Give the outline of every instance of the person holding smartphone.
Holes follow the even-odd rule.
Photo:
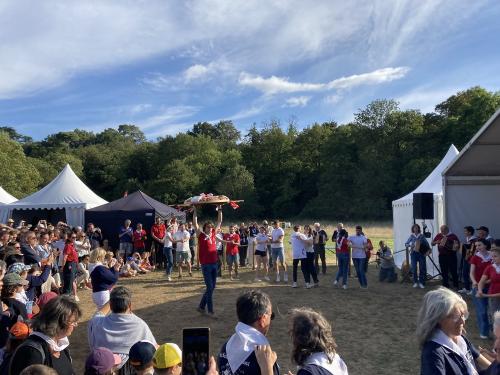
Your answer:
[[[217,273],[217,264],[218,258],[216,244],[216,231],[220,229],[222,222],[222,207],[218,205],[218,215],[216,227],[209,221],[205,222],[201,229],[198,223],[196,206],[193,206],[193,224],[198,240],[198,257],[201,265],[204,281],[206,286],[206,290],[201,299],[198,309],[199,313],[204,313],[207,308],[209,316],[215,317],[213,305],[213,293],[216,285]]]

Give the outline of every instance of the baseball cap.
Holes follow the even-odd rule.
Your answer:
[[[21,285],[28,285],[29,283],[26,279],[22,279],[19,274],[10,272],[6,274],[3,279],[4,286]]]
[[[87,358],[85,364],[85,373],[90,375],[103,375],[108,373],[114,367],[121,363],[121,358],[117,355],[112,352],[108,349],[103,347],[100,347],[93,350]]]
[[[11,327],[10,331],[9,331],[13,338],[18,339],[24,340],[25,339],[29,336],[30,332],[29,326],[25,323],[20,321],[18,321]]]
[[[58,296],[57,293],[50,291],[49,292],[43,293],[39,298],[37,302],[38,307],[39,305],[40,310],[51,300],[57,297]]]
[[[484,226],[479,226],[481,227],[476,228],[476,230],[483,230],[481,231],[489,232],[489,231],[488,227]]]
[[[129,363],[134,366],[142,366],[152,362],[155,351],[156,353],[156,348],[154,344],[146,340],[135,343],[130,349],[129,354]]]
[[[165,343],[158,348],[155,353],[153,359],[153,363],[154,367],[160,369],[164,369],[169,368],[182,363],[182,352],[179,347],[179,346],[174,343]]]

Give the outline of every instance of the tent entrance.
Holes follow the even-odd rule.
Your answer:
[[[14,209],[12,213],[12,217],[16,223],[21,220],[25,220],[27,224],[31,224],[34,228],[38,224],[39,220],[45,220],[49,223],[51,223],[55,226],[60,220],[66,222],[66,213],[64,208],[59,208],[57,209],[28,209],[24,210]]]

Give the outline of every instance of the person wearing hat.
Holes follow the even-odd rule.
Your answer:
[[[28,315],[26,305],[16,299],[16,293],[20,293],[24,290],[24,286],[28,285],[28,281],[22,278],[17,273],[11,272],[12,273],[7,273],[3,279],[3,287],[1,291],[1,299],[4,304],[8,307],[11,313],[11,321],[14,322],[18,321],[18,316],[21,316],[24,320],[28,320]]]
[[[30,333],[30,328],[26,323],[22,322],[17,322],[9,329],[9,337],[4,350],[2,362],[0,366],[0,374],[8,374],[11,360],[13,354],[19,345],[25,340],[26,340]]]
[[[180,375],[182,372],[182,352],[178,346],[174,343],[166,343],[160,346],[159,346],[154,355],[152,360],[155,372],[155,375]]]
[[[85,370],[84,375],[114,375],[117,367],[121,362],[121,358],[117,355],[112,353],[108,348],[100,347],[93,350],[89,355],[86,360],[85,365]]]
[[[129,362],[135,371],[135,374],[140,375],[154,375],[153,358],[156,351],[156,346],[148,340],[144,340],[136,343],[130,348],[129,355]]]

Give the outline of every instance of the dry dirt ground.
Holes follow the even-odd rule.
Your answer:
[[[360,289],[356,279],[351,277],[347,291],[334,287],[332,281],[335,273],[334,256],[330,254],[327,275],[320,277],[320,288],[306,290],[299,270],[299,289],[294,289],[282,283],[268,282],[253,283],[254,276],[250,269],[242,269],[240,281],[230,281],[225,277],[219,279],[214,296],[217,321],[202,315],[195,311],[204,287],[201,272],[195,272],[192,278],[188,277],[168,283],[163,273],[159,271],[133,279],[121,280],[119,284],[129,287],[133,293],[133,311],[148,323],[158,342],[175,342],[181,344],[181,327],[209,326],[211,330],[211,353],[215,356],[222,344],[230,337],[236,324],[235,301],[240,292],[257,287],[271,295],[276,318],[273,322],[268,336],[273,348],[277,353],[282,372],[296,372],[296,368],[290,361],[291,344],[288,332],[287,312],[293,307],[308,306],[320,311],[332,322],[339,353],[348,366],[350,374],[418,374],[420,354],[414,339],[415,319],[422,297],[426,291],[437,286],[438,282],[430,282],[426,290],[414,289],[408,283],[382,284],[377,281],[378,270],[375,264],[370,264],[368,275],[369,288],[365,290]],[[82,368],[88,349],[86,327],[93,310],[89,291],[80,291],[81,304],[84,311],[84,317],[70,339],[70,347],[78,374],[83,373]],[[488,346],[493,343],[480,341],[476,327],[474,311],[469,297],[468,300],[471,316],[467,324],[469,336],[476,345]]]

